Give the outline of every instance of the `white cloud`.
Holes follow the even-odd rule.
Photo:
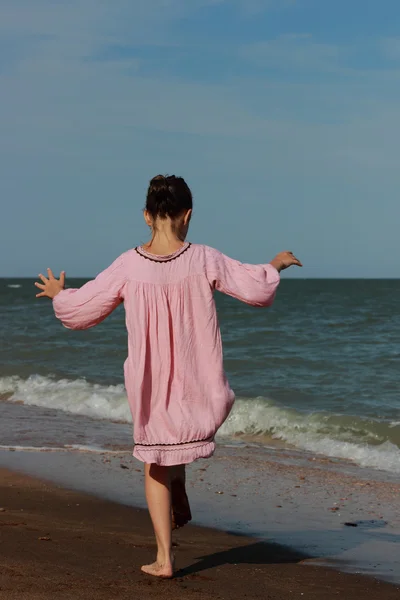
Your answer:
[[[58,135],[60,131],[70,131],[71,124],[94,131],[101,125],[124,136],[128,127],[144,127],[149,129],[198,135],[220,135],[230,137],[262,138],[266,135],[278,137],[280,132],[297,127],[299,131],[310,126],[313,114],[318,113],[317,125],[330,120],[329,113],[324,115],[324,105],[333,113],[336,106],[336,121],[371,113],[371,98],[380,103],[385,94],[375,89],[376,75],[366,82],[358,77],[338,85],[319,82],[295,85],[260,77],[245,79],[246,84],[233,79],[225,83],[199,83],[174,75],[156,77],[150,72],[139,70],[141,59],[134,55],[106,61],[91,61],[93,56],[112,40],[121,45],[134,42],[139,46],[144,38],[150,43],[147,33],[151,30],[157,42],[169,43],[169,31],[164,17],[176,18],[189,8],[185,0],[156,0],[152,2],[125,0],[111,3],[94,0],[72,0],[68,4],[37,0],[34,11],[26,0],[0,0],[1,17],[0,26],[9,32],[38,36],[27,43],[23,56],[19,55],[18,67],[1,78],[4,127],[10,131],[32,132],[39,128],[46,129],[48,136]],[[315,42],[309,34],[288,35],[240,49],[242,55],[258,64],[275,68],[322,69],[336,66],[342,53],[339,47]],[[197,0],[190,4],[192,10],[224,0]],[[299,113],[297,104],[305,108]]]
[[[267,139],[274,148],[290,144],[290,153],[307,153],[319,162],[319,147],[328,136],[332,143],[324,151],[324,158],[344,155],[343,135],[346,139],[346,160],[353,156],[358,162],[368,154],[368,144],[355,141],[363,138],[363,128],[355,124],[365,118],[369,126],[375,122],[380,126],[380,113],[386,105],[383,85],[376,86],[376,76],[367,81],[358,78],[335,85],[327,83],[290,84],[261,78],[224,83],[198,83],[174,76],[158,77],[139,69],[141,62],[135,55],[108,62],[87,60],[112,39],[122,45],[129,40],[128,29],[143,39],[148,28],[152,29],[155,39],[168,42],[169,29],[165,25],[164,17],[176,18],[187,5],[181,0],[158,0],[152,4],[125,0],[113,4],[87,0],[57,5],[47,0],[38,0],[32,12],[23,1],[0,0],[3,16],[0,26],[45,37],[35,39],[19,60],[17,68],[0,79],[2,86],[3,147],[41,150],[45,152],[74,152],[85,160],[100,153],[110,158],[104,146],[111,148],[117,140],[132,151],[132,132],[138,128],[142,130],[259,141]],[[276,68],[321,69],[336,65],[341,53],[339,47],[315,42],[310,35],[285,36],[241,49],[242,55],[262,65]],[[162,36],[155,33],[160,22],[164,23]],[[194,6],[210,4],[212,0],[199,0]],[[352,143],[363,148],[361,153],[351,150]],[[99,146],[99,138],[104,143],[103,150]]]
[[[169,72],[167,63],[163,76],[156,76],[144,59],[133,51],[114,60],[94,60],[107,45],[129,46],[182,44],[175,23],[185,11],[212,4],[212,0],[190,3],[176,0],[100,2],[96,0],[72,0],[68,4],[37,0],[34,11],[28,0],[0,0],[0,30],[7,48],[14,48],[12,67],[0,72],[2,104],[0,119],[1,182],[27,178],[25,193],[41,193],[40,187],[54,182],[44,201],[50,205],[59,180],[73,190],[77,178],[81,182],[120,178],[141,181],[155,168],[178,169],[198,177],[198,189],[205,195],[214,184],[224,202],[236,194],[254,202],[266,188],[282,199],[282,208],[276,209],[284,221],[288,204],[295,211],[299,198],[310,219],[320,218],[318,228],[309,235],[323,238],[321,226],[327,218],[338,221],[336,201],[350,223],[358,218],[357,201],[371,204],[374,196],[382,189],[382,206],[390,190],[398,186],[397,150],[400,118],[397,98],[400,87],[398,73],[352,72],[352,78],[328,77],[340,70],[343,49],[334,45],[318,43],[308,35],[282,36],[262,44],[233,49],[232,64],[236,67],[236,53],[255,64],[277,70],[273,79],[265,71],[213,81],[195,81],[191,74]],[[300,84],[279,75],[289,69],[308,74]],[[105,191],[97,187],[88,200],[91,208]],[[4,230],[0,242],[8,239]],[[356,191],[352,198],[346,188]],[[162,48],[158,60],[163,64]],[[3,51],[2,62],[9,55]],[[170,38],[173,23],[175,36]]]

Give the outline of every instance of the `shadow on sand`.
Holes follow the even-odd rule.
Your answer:
[[[397,552],[400,551],[400,536],[384,530],[387,524],[384,520],[364,520],[345,524],[342,529],[336,530],[302,531],[288,532],[288,538],[294,546],[302,544],[307,540],[307,552],[301,552],[279,543],[256,541],[252,544],[239,546],[205,556],[198,557],[198,562],[179,571],[176,576],[182,577],[228,564],[243,564],[256,565],[298,563],[304,561],[311,562],[315,560],[326,565],[330,564],[338,566],[341,562],[340,556],[350,550],[356,550],[368,541],[383,542],[389,542],[391,545],[390,549],[398,556]],[[344,560],[342,566],[346,566],[347,560]],[[397,565],[398,557],[394,561]],[[237,533],[231,532],[237,537]],[[321,548],[326,550],[321,552]]]
[[[292,563],[297,563],[309,557],[287,547],[272,543],[256,542],[254,544],[246,545],[237,547],[205,556],[199,557],[199,562],[180,570],[177,574],[178,578],[189,575],[227,564],[251,564],[256,565]]]

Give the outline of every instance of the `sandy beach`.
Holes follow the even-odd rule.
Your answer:
[[[307,557],[282,546],[260,542],[254,539],[190,525],[175,535],[175,542],[179,571],[174,581],[160,581],[141,574],[139,568],[142,563],[153,559],[154,549],[151,527],[147,514],[140,509],[118,505],[87,495],[68,490],[28,476],[0,469],[0,539],[1,543],[0,600],[95,599],[161,598],[204,599],[246,598],[278,600],[297,598],[322,599],[338,597],[345,599],[368,596],[382,600],[398,599],[399,591],[395,586],[365,577],[340,573],[336,570],[307,565]]]
[[[303,457],[294,452],[276,448],[232,447],[220,444],[212,460],[196,462],[188,468],[188,490],[195,524],[262,540],[289,547],[321,564],[352,573],[369,575],[400,586],[400,515],[399,508],[400,484],[395,476],[390,481],[385,473],[357,468],[350,464],[313,456]],[[117,503],[137,508],[145,508],[142,465],[131,456],[131,451],[108,451],[66,448],[33,448],[29,451],[25,448],[0,449],[0,467],[19,472],[52,482],[64,488],[86,493]]]

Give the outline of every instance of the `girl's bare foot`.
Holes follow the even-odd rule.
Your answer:
[[[157,561],[149,565],[145,565],[141,567],[142,572],[154,576],[167,579],[173,577],[174,573],[174,559],[173,557],[168,561]]]

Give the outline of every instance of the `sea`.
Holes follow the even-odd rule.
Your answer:
[[[253,308],[217,293],[216,300],[224,346],[225,369],[237,399],[231,415],[219,432],[219,439],[233,445],[246,443],[258,448],[277,447],[292,449],[296,453],[340,459],[364,469],[372,469],[395,478],[400,477],[400,398],[399,377],[400,355],[400,280],[331,280],[283,279],[274,306],[268,309]],[[4,448],[81,448],[124,450],[132,448],[132,425],[123,382],[123,364],[128,350],[123,307],[118,308],[106,321],[91,330],[76,332],[64,329],[54,316],[50,300],[36,299],[33,279],[0,279],[0,446]],[[86,281],[70,279],[69,287],[80,287]]]

